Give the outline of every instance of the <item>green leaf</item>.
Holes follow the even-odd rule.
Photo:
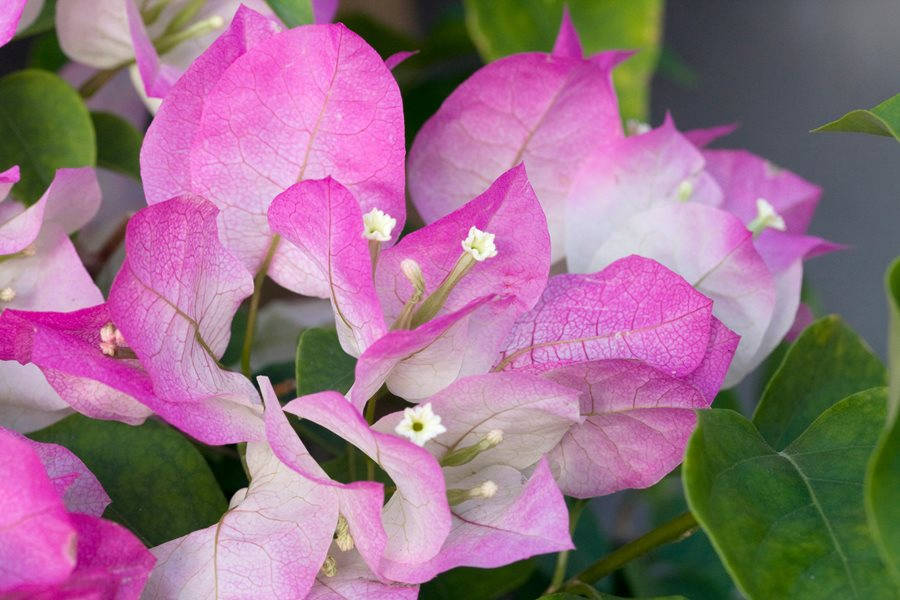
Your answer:
[[[810,325],[797,339],[767,385],[752,420],[769,445],[780,450],[802,432],[826,409],[847,396],[856,392],[886,385],[885,371],[882,363],[861,338],[838,317],[831,315],[823,318]]]
[[[889,309],[889,338],[888,351],[890,371],[889,408],[886,426],[878,445],[870,461],[865,484],[866,505],[869,522],[876,540],[896,582],[900,585],[900,419],[897,414],[900,410],[900,257],[889,267],[885,280]]]
[[[824,132],[851,132],[864,133],[892,137],[900,141],[900,94],[898,94],[870,109],[859,109],[851,111],[838,119],[812,130],[813,133]]]
[[[68,61],[68,57],[64,54],[61,48],[55,31],[49,31],[35,37],[31,42],[29,48],[27,64],[27,68],[36,69],[42,69],[47,71],[56,72],[60,70]]]
[[[845,398],[822,413],[806,430],[788,441],[788,445],[780,453],[768,444],[752,423],[733,411],[717,409],[698,412],[698,427],[689,442],[683,469],[686,497],[693,513],[711,539],[724,564],[746,596],[752,599],[789,598],[796,600],[828,598],[895,599],[900,591],[892,582],[867,527],[862,490],[863,475],[886,411],[886,388],[876,388]]]
[[[96,134],[97,154],[97,166],[116,171],[140,180],[140,170],[139,157],[143,136],[133,125],[114,114],[103,112],[92,112],[91,117]]]
[[[626,2],[610,0],[464,0],[467,24],[471,37],[485,60],[490,61],[518,52],[551,50],[559,28],[563,7],[567,4],[587,55],[610,49],[639,49],[637,54],[615,69],[614,78],[623,117],[646,120],[649,108],[649,82],[660,55],[661,24],[664,6],[663,0],[630,0]]]
[[[623,597],[601,592],[595,590],[589,591],[585,589],[582,593],[578,594],[566,592],[561,592],[543,596],[537,600],[582,600],[586,598],[590,600],[629,600]],[[682,596],[671,596],[643,597],[643,600],[687,600]]]
[[[534,570],[534,563],[529,559],[493,569],[484,569],[465,567],[450,570],[421,586],[419,600],[455,600],[463,596],[468,600],[492,600],[510,593],[526,582]]]
[[[0,170],[16,164],[20,165],[21,179],[13,189],[13,193],[28,204],[34,203],[49,185],[57,168],[95,165],[96,155],[94,132],[87,108],[78,93],[59,77],[47,71],[35,70],[23,70],[0,79]]]
[[[112,500],[104,516],[127,527],[151,547],[215,523],[227,509],[227,503],[206,462],[191,442],[174,429],[158,421],[149,420],[137,428],[117,422],[95,420],[76,414],[28,436],[38,441],[56,443],[66,447],[76,454],[97,477]]]
[[[329,390],[336,390],[345,395],[353,384],[356,359],[346,354],[341,348],[335,328],[312,328],[306,330],[301,334],[298,344],[296,358],[296,375],[298,396]]]
[[[314,23],[314,17],[311,0],[265,0],[267,4],[288,28]]]

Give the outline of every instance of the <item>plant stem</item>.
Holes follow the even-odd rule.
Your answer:
[[[256,321],[260,302],[263,284],[276,250],[280,241],[280,235],[275,235],[272,239],[266,254],[258,271],[254,278],[254,289],[250,305],[241,356],[241,371],[246,377],[250,378],[252,374],[250,366],[250,361]]]
[[[566,550],[558,553],[556,564],[550,585],[547,590],[548,594],[558,589],[564,580],[568,562],[570,550]],[[583,511],[586,507],[588,503],[588,499],[577,499],[573,504],[570,510],[570,535],[573,535],[578,521]]]
[[[591,584],[611,574],[629,562],[651,551],[660,546],[683,539],[695,531],[699,524],[690,512],[686,512],[642,536],[622,546],[606,556],[600,559],[571,579],[563,586],[563,590],[569,590],[583,583]]]
[[[78,89],[79,94],[85,99],[89,99],[109,81],[123,69],[134,63],[134,58],[111,68],[99,71],[83,83]]]

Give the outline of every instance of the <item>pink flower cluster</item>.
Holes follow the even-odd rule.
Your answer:
[[[30,432],[59,418],[70,408],[94,418],[137,424],[154,414],[207,445],[245,442],[250,486],[237,493],[219,523],[151,549],[152,557],[123,529],[101,520],[103,489],[74,456],[0,430],[2,489],[21,486],[0,530],[0,592],[118,584],[121,597],[147,597],[416,598],[418,584],[456,566],[494,567],[572,546],[563,494],[585,498],[654,484],[679,464],[698,409],[709,407],[724,380],[736,383],[784,337],[797,313],[803,259],[833,247],[805,234],[819,189],[745,152],[704,149],[720,131],[679,133],[670,119],[656,130],[625,137],[609,73],[627,53],[605,53],[586,59],[567,17],[552,54],[520,54],[487,65],[459,87],[422,130],[411,150],[408,175],[412,200],[429,225],[400,238],[405,218],[405,138],[400,91],[384,59],[344,25],[310,25],[286,31],[271,17],[242,6],[229,27],[178,77],[165,76],[134,5],[128,4],[143,83],[165,81],[165,98],[146,135],[140,165],[148,205],[127,223],[126,257],[104,303],[67,237],[96,212],[100,196],[90,170],[61,170],[42,201],[26,210],[11,199],[0,205],[0,370],[11,387],[0,401],[0,425]],[[254,382],[221,366],[234,315],[260,274],[299,294],[329,299],[342,348],[358,359],[350,393],[322,392],[280,404],[267,378]],[[289,424],[285,412],[318,424],[371,458],[394,482],[340,482],[327,476]],[[368,424],[362,413],[383,386],[411,406]],[[565,258],[570,273],[550,276],[552,263]],[[0,174],[8,191],[17,172]]]

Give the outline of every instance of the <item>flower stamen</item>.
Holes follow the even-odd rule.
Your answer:
[[[489,499],[493,497],[499,489],[496,483],[490,480],[486,480],[481,484],[467,490],[463,489],[447,489],[448,503],[451,505],[456,505],[471,499]]]
[[[754,237],[758,237],[765,229],[770,228],[780,231],[786,231],[786,224],[783,218],[768,201],[763,198],[756,199],[757,215],[746,227],[753,233]]]

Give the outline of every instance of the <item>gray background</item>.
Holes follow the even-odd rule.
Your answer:
[[[825,311],[841,314],[883,357],[886,345],[886,306],[882,289],[883,270],[900,251],[900,145],[892,139],[854,134],[809,134],[807,130],[836,118],[851,109],[871,107],[900,91],[900,0],[683,1],[673,0],[667,4],[664,41],[698,76],[694,86],[685,88],[661,77],[655,78],[652,96],[653,122],[659,124],[668,108],[681,129],[740,121],[740,129],[717,145],[725,147],[744,147],[823,186],[824,194],[809,232],[851,246],[848,250],[808,261],[806,274]]]

